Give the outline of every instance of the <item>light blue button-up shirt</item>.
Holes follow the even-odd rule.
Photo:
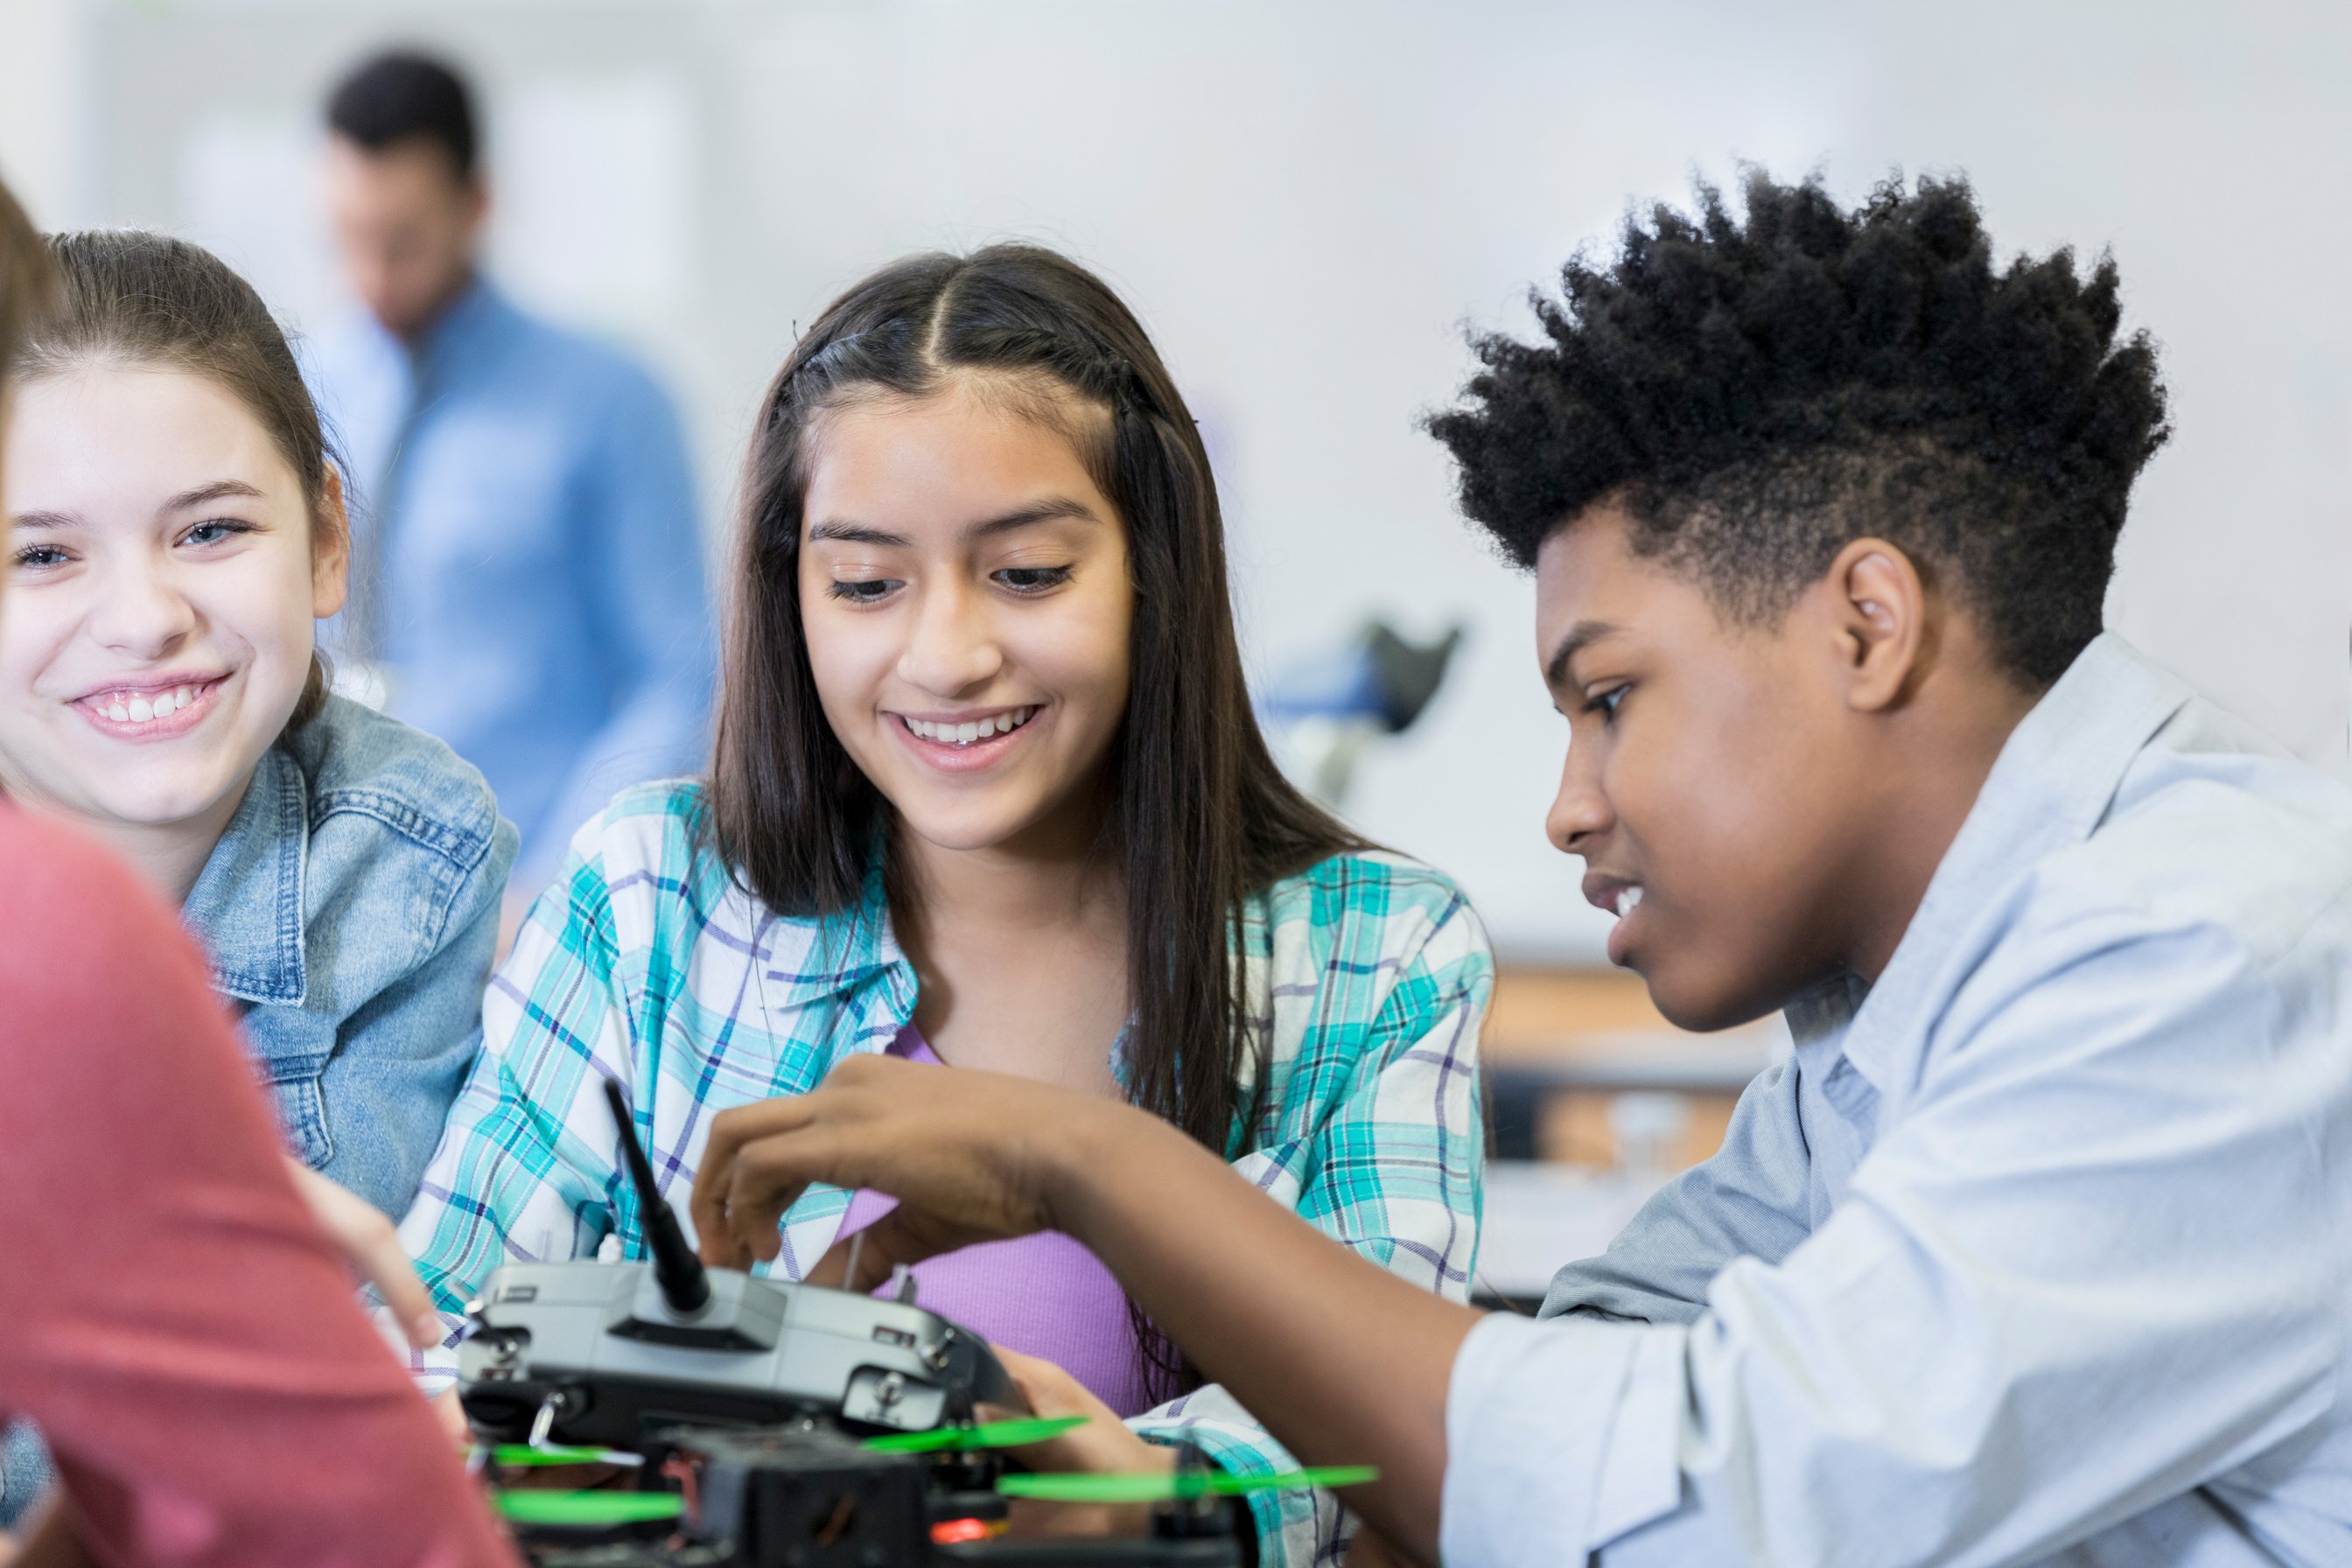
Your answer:
[[[522,838],[515,884],[528,893],[551,879],[571,834],[627,784],[699,769],[705,759],[713,642],[691,479],[674,407],[654,382],[618,353],[527,317],[490,286],[478,281],[412,349],[367,317],[352,319],[323,333],[308,360],[312,388],[344,447],[362,504],[354,510],[355,605],[340,638],[347,653],[378,662],[390,685],[389,711],[443,740],[482,771]]]
[[[1560,1272],[1539,1321],[1497,1316],[1469,1336],[1451,1378],[1443,1542],[1448,1564],[1822,1564],[2332,1565],[2352,1562],[2352,793],[2288,759],[2109,635],[2091,646],[2013,732],[1890,963],[1874,985],[1834,984],[1790,1008],[1796,1053],[1746,1091],[1722,1152],[1654,1199],[1605,1255]]]

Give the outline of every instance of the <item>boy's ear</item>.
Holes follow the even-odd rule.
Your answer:
[[[1858,712],[1880,712],[1899,706],[1912,688],[1932,645],[1928,596],[1917,569],[1905,552],[1884,540],[1863,537],[1842,548],[1825,578],[1835,624],[1837,655],[1845,678],[1847,705]]]
[[[313,613],[315,619],[324,619],[339,612],[346,603],[351,545],[351,531],[341,476],[332,462],[329,463],[312,523]]]

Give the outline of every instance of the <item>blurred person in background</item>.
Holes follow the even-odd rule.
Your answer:
[[[710,625],[691,475],[674,405],[646,373],[618,352],[527,316],[484,277],[478,258],[489,194],[478,165],[477,118],[467,85],[442,61],[394,51],[364,61],[336,87],[327,105],[329,197],[339,248],[362,309],[320,335],[310,370],[317,397],[350,452],[355,489],[353,602],[339,637],[350,680],[480,767],[521,837],[510,909],[553,877],[569,836],[622,786],[701,765],[711,676]]]

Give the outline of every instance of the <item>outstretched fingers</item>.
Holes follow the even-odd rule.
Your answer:
[[[789,1182],[793,1163],[783,1155],[785,1148],[812,1124],[817,1113],[812,1095],[766,1100],[722,1111],[714,1119],[689,1202],[700,1254],[706,1263],[727,1268],[747,1268],[755,1258],[772,1257],[777,1247],[775,1221],[814,1175],[802,1177],[782,1202],[767,1210],[766,1236],[762,1238],[750,1211],[779,1181]],[[756,1149],[768,1151],[760,1161],[747,1165],[747,1155]]]
[[[827,1123],[815,1121],[751,1142],[737,1151],[726,1193],[728,1235],[736,1247],[762,1260],[772,1259],[782,1248],[780,1225],[782,1215],[815,1181],[853,1187],[860,1184],[837,1175],[839,1138]]]
[[[693,1187],[691,1206],[702,1256],[710,1264],[739,1268],[778,1255],[782,1215],[814,1184],[880,1189],[905,1201],[890,1234],[904,1237],[909,1261],[972,1243],[1038,1229],[1034,1201],[1021,1188],[1018,1137],[1003,1133],[997,1145],[968,1135],[971,1122],[1017,1122],[1016,1114],[979,1115],[972,1107],[975,1096],[1021,1110],[1032,1095],[1059,1101],[1071,1096],[1022,1080],[866,1056],[844,1060],[814,1091],[729,1110],[715,1117]]]
[[[413,1347],[426,1350],[441,1344],[446,1331],[391,1220],[362,1198],[288,1156],[286,1163],[298,1190],[315,1220],[358,1274],[379,1290],[390,1313],[400,1322]]]

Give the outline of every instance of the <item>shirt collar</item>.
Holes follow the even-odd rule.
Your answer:
[[[419,357],[431,363],[444,360],[453,348],[478,336],[504,310],[503,298],[478,269],[461,292],[426,331],[419,346]]]
[[[2195,695],[2187,684],[2148,661],[2125,640],[2110,632],[2095,639],[2011,732],[1884,973],[1854,1005],[1843,1052],[1883,1093],[1901,1088],[1903,1043],[1917,1038],[1915,1015],[1932,994],[1951,950],[1990,900],[2033,861],[2088,837],[2102,819],[2126,771],[2155,733]]]
[[[818,917],[804,922],[811,934],[803,946],[785,963],[766,972],[782,1005],[796,1006],[856,991],[879,971],[888,973],[893,1010],[901,1013],[900,1025],[912,1016],[917,986],[912,965],[903,953],[892,925],[884,875],[884,858],[878,848],[871,855],[856,908],[847,913]]]
[[[478,268],[457,296],[415,341],[404,340],[369,313],[362,311],[359,317],[386,362],[405,365],[405,374],[417,382],[436,369],[444,370],[490,334],[512,309],[502,294]]]
[[[283,749],[273,746],[262,758],[231,823],[215,847],[183,908],[183,921],[201,941],[212,963],[215,989],[253,1003],[299,1005],[306,994],[304,884],[309,838],[307,790],[299,767]]]

